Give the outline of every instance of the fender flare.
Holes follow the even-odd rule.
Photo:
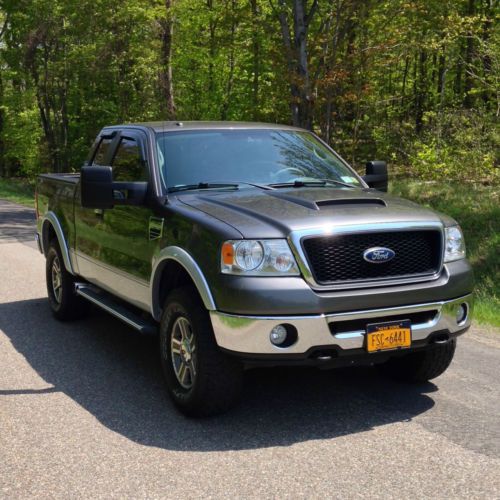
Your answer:
[[[67,244],[62,227],[55,213],[49,210],[42,218],[41,229],[42,230],[41,245],[44,256],[48,250],[48,246],[49,242],[47,238],[47,234],[49,225],[54,229],[62,255],[65,267],[68,272],[75,275],[71,261]]]
[[[174,261],[181,265],[191,278],[194,283],[207,310],[212,311],[216,310],[216,306],[208,283],[202,271],[192,256],[182,248],[174,246],[170,246],[163,249],[153,260],[152,273],[150,282],[151,300],[151,313],[154,319],[158,321],[160,320],[162,306],[159,302],[160,292],[160,283],[163,270],[168,261]]]

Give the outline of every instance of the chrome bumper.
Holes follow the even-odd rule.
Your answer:
[[[473,307],[473,294],[452,300],[415,305],[371,310],[355,311],[343,313],[302,316],[278,316],[272,317],[250,316],[240,316],[211,311],[210,315],[217,343],[222,348],[231,351],[248,354],[302,354],[315,347],[336,346],[344,350],[364,348],[365,330],[344,331],[336,334],[331,334],[330,323],[367,319],[367,323],[376,323],[378,318],[433,311],[437,312],[428,323],[412,323],[412,341],[422,341],[434,332],[445,331],[453,334],[463,330],[470,326]],[[297,329],[298,335],[297,341],[289,347],[276,347],[270,341],[270,332],[273,327],[283,323],[292,325]],[[465,303],[467,308],[467,318],[458,324],[456,318],[457,307]]]

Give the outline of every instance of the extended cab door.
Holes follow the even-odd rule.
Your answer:
[[[85,274],[80,264],[80,271],[85,278],[118,296],[146,310],[150,310],[150,297],[149,282],[151,274],[152,256],[159,241],[149,239],[150,218],[154,216],[150,206],[151,188],[148,194],[148,198],[143,206],[118,205],[111,209],[100,210],[84,209],[80,207],[81,213],[80,222],[85,221],[84,227],[80,227],[88,232],[89,237],[79,239],[79,224],[76,229],[78,243],[77,248],[80,257],[91,260],[92,264],[86,266]],[[150,182],[150,174],[146,151],[147,137],[142,131],[124,129],[114,137],[104,158],[99,158],[99,147],[92,163],[109,165],[113,166],[113,180],[117,182]]]

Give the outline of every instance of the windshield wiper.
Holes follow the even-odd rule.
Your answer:
[[[265,190],[272,190],[274,189],[271,185],[255,183],[243,181],[234,181],[235,183],[240,184],[247,185],[253,187],[254,187]]]
[[[239,185],[238,183],[216,183],[204,182],[200,182],[196,184],[188,184],[178,185],[168,188],[168,193],[173,192],[191,190],[213,189],[222,188],[233,188],[238,189]]]
[[[296,180],[292,182],[274,183],[268,185],[274,188],[291,187],[297,188],[302,187],[321,187],[326,186],[329,184],[334,184],[343,186],[351,188],[356,188],[351,184],[345,183],[340,181],[328,179],[320,179],[308,181]]]
[[[209,189],[224,188],[229,187],[238,189],[239,185],[246,185],[258,188],[264,190],[272,190],[275,188],[270,185],[247,182],[243,181],[225,182],[213,181],[215,182],[201,182],[197,184],[192,184],[180,185],[174,186],[168,189],[168,192],[172,192],[188,190],[201,189]]]

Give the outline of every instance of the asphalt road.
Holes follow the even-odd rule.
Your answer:
[[[97,311],[84,320],[63,325],[52,318],[45,297],[44,259],[33,245],[33,212],[0,200],[0,498],[24,498],[288,498],[500,498],[500,332],[475,328],[461,338],[452,367],[435,382],[413,387],[386,381],[371,368],[324,372],[306,369],[259,370],[247,373],[243,405],[225,416],[206,420],[189,420],[178,414],[164,393],[154,339],[142,338],[116,320]]]

